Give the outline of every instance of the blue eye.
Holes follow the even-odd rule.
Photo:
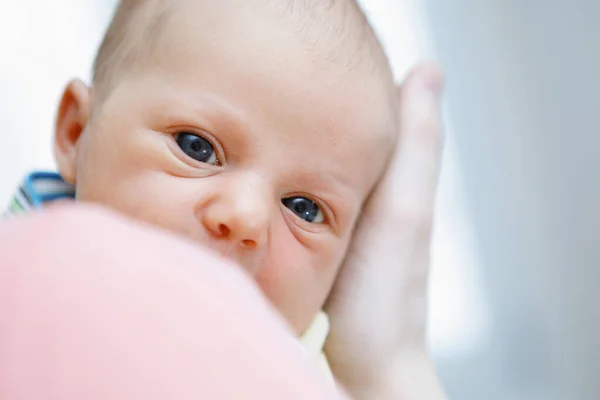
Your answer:
[[[177,134],[175,138],[178,145],[185,154],[191,158],[197,161],[213,165],[219,165],[219,163],[214,148],[210,142],[201,136],[186,132],[182,132]]]
[[[316,203],[306,198],[302,197],[291,197],[282,200],[283,205],[295,213],[299,217],[308,222],[313,223],[324,223],[324,216],[320,209]]]

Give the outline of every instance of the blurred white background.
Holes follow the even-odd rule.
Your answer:
[[[433,253],[434,264],[431,293],[430,341],[441,375],[452,399],[479,400],[559,399],[572,400],[600,399],[600,313],[596,310],[600,245],[598,240],[600,189],[597,171],[600,165],[597,149],[600,144],[597,110],[600,81],[597,71],[600,64],[600,2],[596,0],[362,0],[364,7],[375,26],[390,56],[398,80],[402,79],[412,64],[424,56],[439,59],[449,78],[446,106],[448,136]],[[0,202],[8,203],[10,195],[25,173],[33,169],[52,169],[51,140],[55,109],[63,86],[73,76],[89,81],[92,60],[116,1],[72,0],[1,0],[0,5],[0,49],[4,56],[0,65],[0,149]]]

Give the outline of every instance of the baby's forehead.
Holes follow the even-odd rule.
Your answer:
[[[262,17],[266,20],[279,19],[282,23],[277,25],[255,21],[255,31],[264,31],[265,36],[275,38],[284,31],[290,31],[300,38],[306,48],[321,54],[326,62],[342,64],[351,69],[360,69],[365,73],[378,73],[391,84],[393,80],[387,58],[375,34],[355,0],[219,0],[121,0],[97,55],[94,67],[94,86],[100,86],[105,81],[111,81],[119,70],[138,69],[157,63],[165,49],[180,45],[182,41],[175,35],[180,28],[181,19],[206,27],[197,34],[207,37],[217,30],[234,32],[247,15]],[[200,38],[188,37],[185,41],[193,41]],[[208,38],[217,41],[218,37]]]

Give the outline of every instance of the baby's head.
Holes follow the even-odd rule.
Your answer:
[[[385,57],[363,15],[352,0],[285,1],[281,0],[122,0],[98,55],[92,89],[77,80],[68,85],[60,107],[56,127],[55,154],[62,177],[77,186],[77,199],[103,204],[126,214],[183,235],[233,259],[253,275],[265,294],[298,332],[303,331],[326,300],[347,249],[364,202],[384,170],[395,138],[395,98],[391,74]]]

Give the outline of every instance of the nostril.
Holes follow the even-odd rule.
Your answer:
[[[255,249],[257,246],[256,242],[252,240],[244,240],[240,243],[243,248],[250,249]]]
[[[224,224],[220,224],[218,228],[220,236],[226,237],[229,235],[230,231],[230,229]]]

